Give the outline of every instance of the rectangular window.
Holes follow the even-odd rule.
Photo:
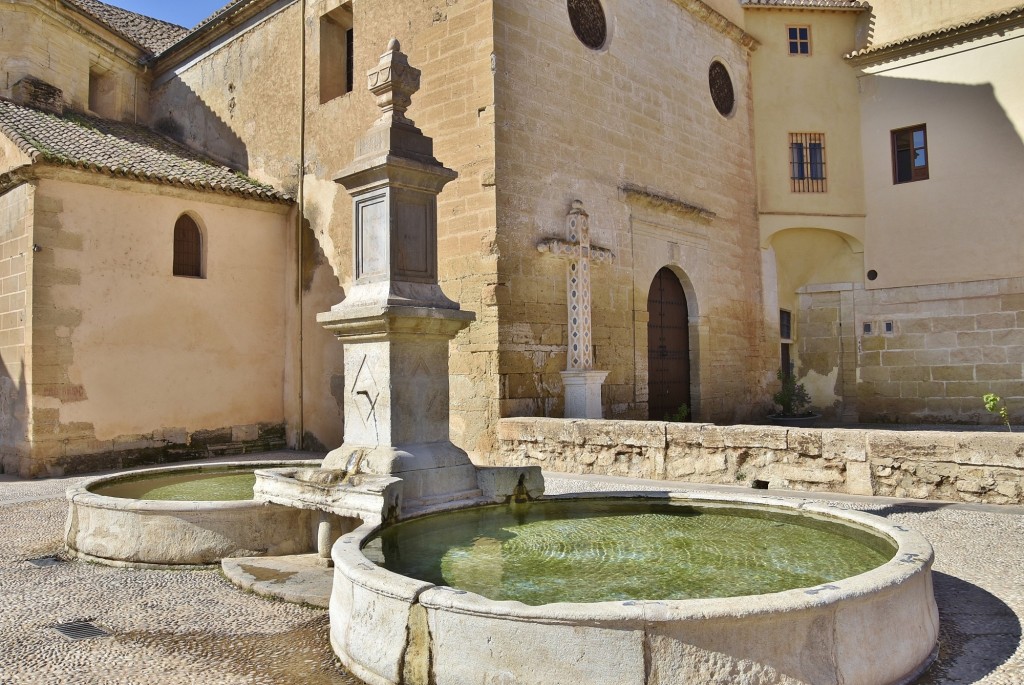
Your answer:
[[[89,94],[88,107],[91,112],[102,117],[111,119],[118,118],[118,80],[115,74],[109,70],[103,70],[94,67],[89,70]]]
[[[926,126],[920,125],[891,131],[893,175],[894,184],[924,180],[929,179]]]
[[[780,309],[779,315],[781,346],[780,353],[780,365],[784,375],[789,376],[792,372],[791,348],[792,342],[792,316],[790,311]]]
[[[791,191],[796,192],[823,192],[827,191],[826,180],[826,164],[824,134],[820,133],[790,133],[789,138],[791,177]]]
[[[788,42],[789,55],[798,55],[805,56],[810,55],[810,26],[787,26]]]
[[[352,91],[354,83],[354,36],[352,7],[350,2],[344,4],[320,17],[320,102],[325,103]]]

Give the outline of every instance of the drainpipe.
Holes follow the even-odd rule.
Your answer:
[[[297,449],[304,449],[304,364],[303,354],[304,342],[304,299],[302,280],[304,255],[303,245],[304,201],[305,135],[306,55],[305,21],[306,15],[306,0],[300,1],[300,88],[298,133],[299,137],[298,171],[296,224],[297,258],[296,280],[298,311],[298,401],[299,405]]]

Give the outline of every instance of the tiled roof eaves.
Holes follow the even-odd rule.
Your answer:
[[[1024,5],[1018,5],[1011,8],[966,21],[947,26],[887,43],[867,47],[847,54],[844,58],[855,66],[859,66],[893,60],[948,46],[952,44],[966,42],[988,36],[1010,28],[1024,26]]]
[[[101,173],[115,177],[127,178],[150,183],[168,184],[181,187],[273,202],[290,204],[294,201],[290,196],[273,188],[242,176],[239,172],[230,171],[231,179],[239,183],[230,185],[216,180],[189,178],[173,174],[148,171],[127,166],[112,165],[80,158],[52,150],[44,141],[36,140],[0,119],[0,132],[8,138],[36,164],[48,164]],[[211,171],[222,174],[226,169],[209,164]],[[181,148],[181,144],[167,139],[168,144]],[[53,116],[32,109],[38,116]],[[196,161],[180,158],[182,162]],[[156,134],[146,129],[152,136]],[[145,147],[145,143],[135,143]],[[0,99],[0,104],[6,101]]]
[[[224,26],[232,26],[243,21],[249,17],[257,14],[267,6],[274,4],[274,0],[233,0],[226,5],[199,23],[187,34],[152,57],[149,61],[154,61],[176,53],[188,54],[191,45],[217,35],[218,29]]]
[[[112,32],[136,46],[150,56],[168,47],[188,33],[188,29],[175,24],[137,13],[96,0],[60,0],[64,6],[102,25]]]
[[[870,3],[857,0],[743,0],[742,5],[743,9],[752,9],[815,10],[859,12],[872,10]]]

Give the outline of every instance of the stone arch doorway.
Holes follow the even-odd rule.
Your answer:
[[[648,416],[650,420],[662,420],[675,413],[684,403],[690,410],[689,420],[695,420],[690,390],[691,377],[690,360],[689,311],[685,293],[679,278],[667,267],[663,267],[656,274],[648,294],[648,389],[649,407]]]

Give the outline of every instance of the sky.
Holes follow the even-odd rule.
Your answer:
[[[166,21],[186,27],[191,28],[220,8],[228,4],[229,0],[100,0],[108,4],[123,8],[134,12]]]

